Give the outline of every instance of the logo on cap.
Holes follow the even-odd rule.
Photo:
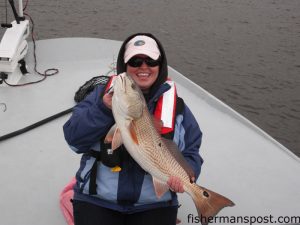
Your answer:
[[[135,46],[141,46],[145,44],[145,41],[141,40],[139,40],[135,42],[134,45]]]

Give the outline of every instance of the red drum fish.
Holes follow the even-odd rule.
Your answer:
[[[217,193],[211,191],[196,184],[193,180],[194,176],[191,168],[186,161],[174,142],[164,139],[157,130],[157,127],[153,121],[153,117],[149,112],[145,100],[141,91],[132,79],[123,72],[114,79],[113,87],[112,108],[117,127],[114,132],[112,140],[112,150],[116,149],[122,144],[124,144],[128,152],[139,165],[147,172],[152,175],[155,191],[158,198],[170,189],[167,183],[168,179],[172,176],[178,177],[181,181],[185,190],[192,198],[197,209],[199,218],[205,218],[201,224],[206,224],[208,219],[216,215],[222,208],[235,205],[232,201],[225,197]]]

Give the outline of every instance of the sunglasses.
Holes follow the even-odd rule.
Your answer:
[[[160,62],[160,57],[156,60],[153,59],[149,57],[145,58],[137,57],[133,57],[128,61],[128,65],[130,65],[132,67],[138,67],[142,66],[143,62],[144,62],[150,67],[154,67],[159,65],[161,61]]]

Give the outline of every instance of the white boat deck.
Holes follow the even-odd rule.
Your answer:
[[[262,131],[224,104],[171,68],[170,75],[176,81],[179,94],[183,98],[195,115],[204,134],[201,149],[201,154],[205,161],[198,184],[224,195],[234,201],[236,206],[223,209],[218,216],[267,216],[271,215],[276,219],[280,216],[299,216],[300,202],[300,162],[299,158]],[[79,164],[79,156],[72,152],[64,140],[62,126],[70,115],[67,115],[24,134],[0,143],[0,178],[1,182],[0,195],[0,224],[7,225],[61,225],[66,224],[59,208],[59,194],[63,188],[75,174]],[[9,87],[0,87],[0,102],[6,103],[7,109],[4,113],[0,107],[0,136],[19,129],[74,106],[74,94],[81,85],[91,78],[105,73],[110,70],[109,66],[116,58],[121,43],[116,41],[82,38],[66,38],[40,41],[37,44],[38,69],[43,70],[54,67],[59,69],[59,74],[48,78],[43,82],[33,85],[15,88]],[[197,215],[192,199],[184,193],[180,198],[181,205],[178,217],[182,220],[182,224],[194,224],[188,218],[188,214]],[[25,82],[41,78],[37,75],[27,75],[20,81]],[[30,50],[26,60],[30,66],[29,70],[33,71],[33,58]]]

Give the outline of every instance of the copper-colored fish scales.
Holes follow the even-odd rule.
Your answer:
[[[202,224],[206,224],[207,218],[215,216],[221,209],[227,206],[233,206],[234,204],[231,200],[221,195],[202,187],[191,181],[193,176],[193,172],[191,168],[187,163],[181,153],[173,142],[162,138],[158,131],[148,110],[142,93],[132,79],[124,73],[116,77],[114,84],[114,93],[112,103],[112,108],[117,127],[113,140],[112,147],[114,150],[123,142],[128,152],[143,169],[152,175],[155,189],[158,198],[162,196],[168,189],[167,182],[170,176],[178,177],[182,181],[184,189],[192,198],[196,206],[200,218],[206,218],[206,220],[202,220]],[[123,139],[121,141],[116,139]]]
[[[152,172],[158,177],[162,179],[166,182],[169,176],[176,176],[184,179],[182,181],[189,181],[189,177],[185,170],[182,167],[176,160],[168,149],[164,141],[158,133],[155,128],[153,124],[152,118],[149,113],[147,108],[144,108],[142,116],[138,118],[133,121],[133,128],[135,132],[138,142],[137,144],[141,147],[139,149],[141,152],[141,154],[145,154],[149,160],[149,164],[151,164],[151,168]]]

